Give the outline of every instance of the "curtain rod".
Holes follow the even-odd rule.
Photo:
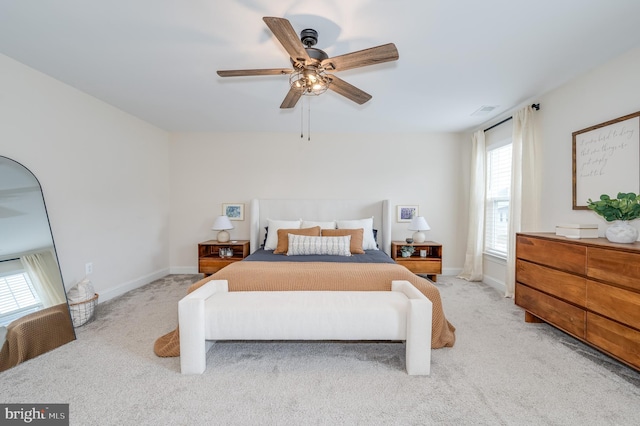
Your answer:
[[[0,263],[4,262],[13,261],[20,260],[20,258],[15,258],[11,259],[8,259],[0,260]]]
[[[498,126],[507,122],[513,118],[511,115],[510,117],[506,118],[503,120],[491,126],[484,130],[484,132],[486,132]],[[539,110],[540,108],[540,104],[538,103],[536,104],[532,104],[531,107],[536,110]]]

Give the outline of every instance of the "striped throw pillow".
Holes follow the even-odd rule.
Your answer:
[[[351,235],[331,237],[295,235],[296,234],[288,234],[288,248],[287,255],[328,255],[351,256],[350,247]]]

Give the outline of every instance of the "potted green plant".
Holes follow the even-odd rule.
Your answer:
[[[407,258],[405,257],[409,257],[415,252],[415,248],[412,246],[408,245],[405,245],[401,246],[401,256]]]
[[[618,193],[616,198],[612,198],[606,194],[601,195],[599,201],[588,200],[587,207],[602,217],[608,222],[613,222],[615,223],[606,230],[605,235],[609,241],[620,243],[632,243],[638,240],[638,229],[628,223],[640,217],[640,196],[633,193]]]

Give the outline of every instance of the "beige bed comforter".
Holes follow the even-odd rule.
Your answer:
[[[383,264],[361,263],[352,264],[342,263],[308,262],[271,262],[252,261],[233,263],[214,274],[195,283],[188,290],[188,294],[209,281],[222,279],[228,281],[229,291],[287,291],[296,290],[337,291],[390,291],[392,280],[406,280],[410,282],[428,298],[432,301],[433,307],[432,336],[432,348],[451,347],[455,342],[455,328],[447,320],[444,314],[439,291],[429,280],[419,277],[401,265],[387,263]],[[157,339],[154,346],[154,351],[158,356],[165,357],[179,356],[179,330],[177,329]]]

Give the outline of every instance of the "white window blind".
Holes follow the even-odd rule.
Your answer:
[[[512,145],[508,144],[487,151],[487,176],[485,222],[485,252],[499,257],[506,258],[508,247],[508,227],[511,177]]]
[[[15,319],[20,317],[28,313],[36,311],[43,307],[35,291],[27,273],[20,273],[0,276],[0,325],[6,325]]]

